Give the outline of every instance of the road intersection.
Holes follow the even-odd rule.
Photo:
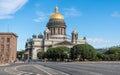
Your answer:
[[[12,64],[8,66],[3,66],[5,67],[1,66],[0,69],[0,75],[120,75],[120,62],[37,62],[35,63],[18,63]]]

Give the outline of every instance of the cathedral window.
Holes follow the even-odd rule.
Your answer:
[[[47,41],[49,38],[49,34],[47,34]]]
[[[58,34],[60,34],[60,28],[58,28]]]
[[[61,29],[61,35],[62,33],[62,27]]]

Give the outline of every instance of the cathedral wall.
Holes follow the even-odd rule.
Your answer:
[[[78,39],[77,42],[77,44],[85,44],[86,42],[86,40],[84,40]]]
[[[43,39],[33,39],[33,45],[36,46],[43,46]]]
[[[32,59],[37,59],[37,53],[41,51],[44,51],[42,47],[34,47],[32,51]]]
[[[32,51],[32,59],[37,59],[37,49],[35,47]]]

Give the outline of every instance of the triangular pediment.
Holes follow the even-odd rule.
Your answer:
[[[54,45],[74,45],[70,42],[68,41],[64,41],[56,44]]]

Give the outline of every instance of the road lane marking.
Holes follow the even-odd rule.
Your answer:
[[[40,70],[48,74],[48,75],[52,75],[52,74],[46,71],[35,65],[33,66]]]
[[[17,68],[22,66],[21,64],[21,66],[9,67],[5,68],[4,71],[10,74],[18,75],[30,73],[31,72],[26,72],[17,70]]]
[[[16,70],[12,67],[8,67],[10,68],[5,68],[4,71],[10,74],[18,74],[18,71],[14,71]],[[19,71],[19,73],[20,73],[20,72]]]
[[[15,70],[20,71],[18,70],[16,69],[21,67],[28,66],[32,66],[30,65],[19,65],[21,66],[17,66],[16,65]],[[26,72],[22,71],[20,72],[23,72],[18,75],[24,74],[26,74],[24,73],[31,75],[29,74],[34,74],[31,72]]]
[[[33,66],[48,74],[49,75],[70,75],[68,74],[57,70],[47,67],[45,67],[41,65],[35,65]]]
[[[45,67],[41,65],[20,65],[18,66],[14,66],[5,68],[4,71],[10,74],[19,75],[24,75],[22,74],[27,75],[32,75],[34,73],[31,72],[19,71],[18,68],[28,66],[32,66],[40,70],[49,75],[70,75],[61,71],[56,70],[48,67]],[[38,75],[43,75],[41,74],[35,74]]]

